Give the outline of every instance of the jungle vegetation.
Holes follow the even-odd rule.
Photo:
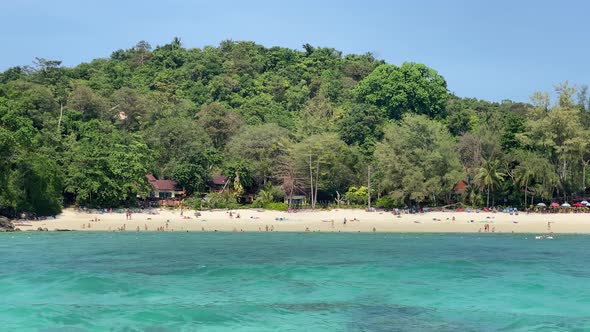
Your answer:
[[[222,41],[217,47],[185,48],[177,37],[168,44],[153,48],[145,40],[130,48],[113,52],[111,56],[72,67],[63,67],[60,61],[37,58],[31,66],[12,67],[0,74],[0,214],[12,216],[24,211],[44,216],[57,214],[65,206],[117,207],[137,205],[151,190],[144,174],[152,173],[161,179],[174,179],[194,198],[207,193],[207,181],[217,174],[228,177],[226,202],[247,194],[257,197],[253,205],[264,206],[293,195],[305,195],[311,207],[324,203],[364,205],[369,193],[375,205],[382,207],[442,205],[457,201],[474,206],[507,205],[525,207],[542,200],[584,198],[588,180],[587,167],[590,162],[590,102],[587,87],[563,83],[556,86],[556,93],[538,92],[526,103],[509,101],[490,102],[473,98],[462,98],[450,93],[444,78],[436,70],[419,63],[388,64],[370,54],[345,54],[335,49],[303,45],[302,50],[265,46],[243,41]],[[462,180],[466,189],[459,194],[454,188]],[[368,187],[368,167],[372,170],[370,193]]]

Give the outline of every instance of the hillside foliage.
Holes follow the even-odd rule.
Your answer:
[[[536,93],[527,104],[507,100],[500,103],[458,97],[448,92],[446,80],[433,69],[419,63],[388,64],[370,54],[346,54],[334,49],[304,45],[301,51],[278,47],[267,48],[252,42],[223,41],[217,47],[185,48],[177,37],[168,44],[153,48],[145,40],[130,48],[71,68],[62,66],[60,61],[37,58],[31,66],[14,67],[0,73],[0,214],[11,216],[24,212],[52,216],[68,205],[100,207],[134,206],[147,196],[151,188],[144,175],[151,172],[161,179],[174,179],[195,197],[207,192],[206,182],[216,175],[225,175],[235,197],[266,191],[257,204],[270,204],[274,199],[304,194],[312,207],[321,202],[346,202],[345,193],[367,184],[367,167],[373,167],[371,195],[384,206],[442,205],[458,201],[473,205],[498,205],[527,206],[543,200],[585,197],[590,159],[590,102],[586,88],[564,83],[556,87],[557,100],[551,101],[548,93]],[[460,180],[469,184],[465,193],[458,194],[453,188]],[[362,203],[366,200],[349,194],[351,202]],[[282,192],[270,196],[268,187]]]

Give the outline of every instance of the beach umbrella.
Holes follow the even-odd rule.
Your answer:
[[[541,202],[536,205],[539,207],[546,207],[546,204]]]
[[[586,206],[590,204],[588,201],[584,200],[581,202],[580,201],[581,204]]]
[[[572,206],[568,203],[566,202],[561,205],[563,207],[570,207]]]
[[[584,206],[582,203],[578,202],[576,203],[574,203],[573,206],[576,207],[580,207]]]
[[[550,205],[550,207],[559,207],[560,205],[558,203],[554,202],[553,201]]]

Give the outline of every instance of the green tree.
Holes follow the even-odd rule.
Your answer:
[[[536,174],[532,164],[534,161],[531,157],[531,159],[526,158],[514,169],[514,174],[516,183],[521,186],[524,186],[524,206],[527,207],[527,199],[529,187],[532,183]]]
[[[93,120],[82,125],[79,140],[74,142],[67,153],[66,174],[64,183],[65,191],[74,195],[76,203],[94,206],[111,207],[123,204],[134,204],[137,195],[146,196],[149,192],[150,188],[145,176],[148,172],[151,161],[151,154],[149,148],[138,135],[131,135],[127,136],[117,131],[109,124]]]
[[[399,202],[409,205],[413,202],[420,203],[429,200],[433,203],[448,196],[456,183],[465,177],[456,150],[456,144],[444,125],[439,122],[431,120],[422,115],[408,115],[403,116],[402,122],[389,124],[385,127],[383,141],[377,144],[374,157],[377,163],[378,176],[380,180],[379,187]]]
[[[490,205],[490,191],[499,186],[503,182],[505,175],[500,169],[500,163],[496,160],[484,160],[483,164],[480,168],[475,178],[476,181],[483,187],[485,187],[487,197],[486,202],[486,206],[489,207]]]
[[[308,101],[302,110],[297,122],[296,132],[297,137],[303,138],[327,132],[332,131],[335,122],[334,117],[335,109],[331,103],[326,98],[319,96]]]
[[[349,202],[353,204],[360,205],[366,205],[368,200],[368,188],[364,186],[354,187],[356,186],[351,186],[345,194],[345,199]]]
[[[545,110],[544,106],[536,108],[531,114],[525,125],[525,131],[517,136],[521,144],[526,147],[537,151],[549,160],[556,170],[559,178],[559,188],[565,199],[568,192],[580,190],[578,174],[584,172],[583,164],[585,159],[583,154],[587,133],[581,125],[580,109],[576,108],[572,100],[575,90],[565,84],[557,88],[559,95],[558,103],[551,108]]]
[[[216,102],[207,105],[203,105],[197,116],[198,122],[205,130],[211,139],[214,147],[218,149],[223,148],[231,137],[238,132],[239,128],[243,125],[243,121],[239,115],[226,108],[225,106]]]
[[[391,119],[400,119],[405,112],[409,112],[426,115],[432,118],[441,118],[445,116],[445,106],[448,94],[445,79],[434,70],[422,64],[410,63],[405,62],[400,66],[382,64],[359,83],[354,90],[357,100],[363,103],[374,105],[385,110]]]
[[[212,146],[211,139],[201,126],[190,118],[170,117],[156,121],[146,133],[146,140],[149,146],[154,153],[155,161],[155,173],[161,178],[173,178],[190,193],[202,191],[212,168],[221,166],[221,156]]]
[[[10,182],[15,190],[16,195],[15,200],[16,213],[25,212],[29,212],[41,216],[58,214],[61,210],[62,175],[56,163],[52,160],[45,156],[37,154],[22,154],[15,162],[16,168],[12,171]]]
[[[115,92],[114,99],[115,106],[111,108],[114,113],[113,116],[122,127],[124,129],[132,131],[137,130],[141,125],[148,106],[147,100],[135,90],[125,87]]]
[[[278,165],[278,158],[287,153],[289,146],[288,131],[272,123],[259,126],[252,126],[246,127],[232,138],[226,147],[226,156],[231,160],[242,160],[250,165],[254,173],[257,185],[264,186],[268,181],[273,179],[273,176]]]
[[[344,192],[349,186],[357,181],[356,171],[354,166],[360,164],[360,158],[359,154],[352,150],[343,142],[339,138],[337,134],[331,133],[324,133],[311,136],[296,144],[291,151],[296,170],[296,174],[300,174],[306,181],[306,185],[309,190],[311,206],[315,208],[320,190],[325,194],[335,198],[336,192]]]
[[[383,138],[383,127],[386,122],[385,116],[381,110],[371,105],[359,104],[354,104],[337,123],[338,132],[343,141],[350,145],[356,144],[363,148],[370,156],[373,153],[374,145]]]
[[[531,199],[530,204],[532,204],[535,195],[548,199],[552,198],[547,193],[552,193],[554,190],[558,180],[554,168],[547,159],[535,153],[528,151],[521,151],[515,155],[518,165],[513,168],[513,175],[515,183],[524,188],[524,207],[528,206],[527,195],[531,192]]]
[[[105,120],[110,120],[111,115],[107,113],[107,101],[99,95],[98,95],[89,87],[83,84],[75,84],[69,95],[67,105],[70,108],[78,112],[82,115],[82,119],[87,121],[91,119],[98,118]]]

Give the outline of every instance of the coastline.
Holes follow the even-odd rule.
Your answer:
[[[418,214],[402,214],[399,218],[390,212],[368,212],[358,209],[339,209],[327,211],[306,211],[292,213],[250,209],[232,210],[232,217],[228,210],[199,211],[201,215],[196,218],[194,210],[184,210],[182,216],[180,210],[158,210],[158,214],[133,213],[130,220],[126,220],[126,213],[86,213],[67,208],[55,219],[36,221],[15,221],[15,226],[23,231],[35,231],[40,228],[50,231],[62,230],[83,231],[110,231],[143,232],[147,231],[190,232],[264,232],[268,231],[281,232],[360,232],[411,233],[485,233],[485,224],[489,225],[488,233],[535,233],[590,234],[590,213],[569,213],[547,214],[536,213],[513,215],[500,212],[430,212]],[[551,229],[547,230],[549,221]]]

